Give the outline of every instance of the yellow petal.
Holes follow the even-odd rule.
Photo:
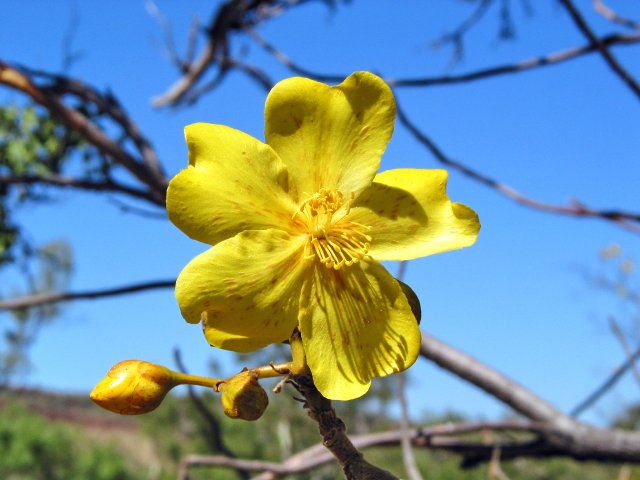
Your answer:
[[[189,167],[178,174],[170,183],[167,195],[167,208],[169,217],[173,223],[191,238],[213,245],[245,230],[287,227],[295,207],[286,192],[286,168],[271,147],[244,133],[225,126],[202,123],[197,123],[184,128],[189,151]]]
[[[395,115],[395,101],[391,90],[383,80],[369,72],[355,72],[340,85],[333,87],[304,78],[296,77],[281,81],[271,91],[266,102],[265,114],[266,118],[265,135],[268,144],[272,146],[288,167],[290,194],[299,201],[321,189],[337,190],[348,196],[352,192],[356,195],[370,183],[379,167],[381,157],[392,134]]]
[[[417,322],[399,285],[377,261],[365,260],[354,266],[337,270],[327,268],[317,261],[303,288],[300,304],[300,329],[308,364],[318,389],[325,397],[336,400],[349,400],[363,395],[370,388],[370,379],[404,370],[413,364],[418,355],[421,337]]]
[[[289,338],[297,323],[299,296],[302,284],[300,277],[308,263],[304,258],[304,236],[294,237],[284,232],[273,230],[247,231],[220,243],[192,260],[179,275],[176,285],[176,297],[183,316],[188,322],[196,323],[203,319],[205,335],[210,344],[220,348],[241,352],[248,352]]]
[[[461,248],[472,245],[476,240],[480,227],[477,214],[471,209],[463,204],[451,202],[446,192],[447,172],[442,170],[398,169],[382,172],[376,176],[372,185],[359,196],[351,210],[349,216],[350,220],[372,227],[369,233],[372,238],[369,255],[378,260],[407,260],[442,252]]]

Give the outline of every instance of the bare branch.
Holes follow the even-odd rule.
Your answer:
[[[76,292],[69,292],[45,294],[36,295],[0,301],[0,311],[7,310],[13,310],[38,306],[46,304],[85,299],[93,299],[134,293],[156,289],[173,288],[175,285],[175,280],[161,280],[158,281],[138,283],[125,286],[107,289]]]
[[[392,474],[368,463],[346,435],[346,428],[341,419],[337,417],[336,413],[332,406],[331,401],[323,397],[316,388],[310,375],[296,376],[291,382],[306,400],[304,406],[308,411],[310,417],[318,423],[319,430],[323,440],[323,444],[339,462],[348,480],[364,480],[368,479],[385,480],[398,480]]]
[[[632,432],[600,429],[580,423],[558,410],[547,402],[528,390],[470,356],[423,332],[421,351],[421,355],[500,400],[515,410],[537,423],[545,426],[546,433],[536,440],[524,443],[500,446],[502,459],[508,459],[523,456],[547,457],[552,456],[565,456],[580,460],[631,462],[636,463],[640,460],[640,432]],[[446,449],[464,455],[463,465],[469,466],[490,460],[494,447],[460,442],[446,444]]]
[[[400,372],[397,376],[397,389],[396,391],[401,408],[400,429],[402,436],[400,443],[402,451],[403,461],[406,473],[409,480],[424,480],[417,466],[414,453],[412,447],[411,435],[409,429],[409,425],[408,406],[406,396],[406,380],[404,372]]]
[[[301,75],[320,81],[338,83],[344,80],[346,75],[329,75],[311,71],[300,66],[291,59],[284,53],[272,45],[253,28],[249,27],[245,27],[245,32],[261,47],[268,53],[272,55],[276,60],[287,68],[292,72]]]
[[[483,390],[503,402],[517,412],[532,420],[542,422],[553,422],[560,421],[564,415],[548,403],[508,378],[494,370],[486,366],[467,354],[457,350],[423,331],[422,336],[421,355]]]
[[[481,20],[492,4],[493,4],[494,0],[480,0],[471,14],[460,23],[454,30],[447,33],[431,44],[435,48],[439,48],[448,43],[452,43],[454,48],[453,57],[450,63],[455,63],[461,59],[463,54],[463,39],[466,33]]]
[[[449,157],[409,119],[397,101],[398,119],[420,143],[430,151],[439,162],[494,190],[519,204],[535,209],[553,213],[569,215],[581,218],[598,218],[615,222],[626,229],[636,232],[640,232],[640,214],[615,210],[595,210],[577,202],[572,206],[563,206],[542,202],[528,197],[509,186],[483,174]]]
[[[142,199],[157,204],[154,197],[147,191],[141,190],[118,183],[111,180],[98,181],[87,179],[82,179],[59,175],[49,175],[45,176],[33,175],[0,175],[0,186],[19,185],[28,185],[39,184],[67,188],[73,188],[96,191],[105,191],[125,194],[132,197]]]
[[[173,84],[166,93],[153,99],[152,104],[157,107],[180,103],[191,89],[197,84],[209,68],[213,66],[218,58],[228,59],[228,36],[231,31],[238,28],[243,22],[244,17],[250,8],[244,0],[228,0],[219,7],[208,30],[208,41],[198,58],[189,65],[183,67],[184,75]]]
[[[626,359],[626,361],[616,368],[610,376],[596,389],[575,407],[570,412],[570,414],[573,418],[578,416],[592,405],[614,385],[615,385],[640,357],[640,346],[633,354]]]
[[[640,372],[634,358],[634,353],[629,344],[622,330],[612,315],[609,318],[610,327],[616,337],[620,343],[627,357],[627,360],[631,367],[632,371],[637,383],[640,385]]]
[[[607,47],[600,40],[590,28],[580,13],[570,0],[560,0],[560,2],[565,8],[571,17],[575,25],[597,50],[611,69],[634,93],[640,100],[640,85],[636,81],[617,60]]]
[[[386,79],[391,87],[422,87],[466,83],[501,75],[518,73],[537,68],[546,67],[559,64],[597,51],[597,46],[591,43],[581,47],[573,48],[543,56],[526,60],[512,64],[507,64],[458,75],[451,75],[417,78],[395,79],[391,78]],[[632,45],[640,42],[640,34],[627,35],[613,34],[598,39],[599,44],[604,46],[625,45]]]
[[[593,5],[595,10],[601,15],[608,20],[612,22],[633,30],[640,31],[640,22],[635,21],[631,19],[624,17],[618,14],[613,10],[602,2],[602,0],[593,0]]]
[[[0,60],[0,83],[15,90],[25,93],[36,103],[42,106],[49,111],[51,115],[76,132],[101,152],[123,167],[150,189],[150,194],[157,205],[164,205],[165,199],[166,181],[157,168],[151,167],[149,153],[150,145],[142,143],[143,150],[148,152],[145,160],[141,161],[132,156],[122,145],[108,136],[105,132],[89,119],[76,110],[67,106],[61,101],[60,94],[61,82],[56,82],[57,91],[50,86],[44,88],[35,84],[27,73]],[[121,112],[116,101],[112,98],[113,112]],[[68,81],[66,85],[73,85],[78,88],[81,83]],[[134,131],[134,142],[135,138],[134,126],[131,122],[128,126],[130,133]],[[87,89],[85,93],[92,96],[95,91]],[[138,137],[138,142],[143,141],[142,137]],[[120,118],[121,125],[124,119]]]

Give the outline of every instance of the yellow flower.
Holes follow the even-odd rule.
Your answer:
[[[346,400],[362,396],[369,388],[371,379],[404,370],[413,364],[419,352],[420,330],[398,282],[378,262],[382,260],[406,260],[472,245],[477,237],[480,222],[469,207],[450,201],[446,194],[447,172],[440,170],[398,169],[376,174],[395,122],[395,100],[384,80],[368,72],[356,72],[335,88],[304,78],[289,78],[275,85],[266,100],[266,143],[227,126],[199,123],[185,128],[190,164],[171,181],[166,201],[170,220],[191,238],[215,246],[192,260],[177,278],[176,295],[183,316],[190,323],[202,322],[207,340],[215,347],[246,353],[289,338],[296,326],[301,333],[307,361],[317,387],[326,398]]]

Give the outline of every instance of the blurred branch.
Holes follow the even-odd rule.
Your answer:
[[[80,179],[67,176],[57,175],[48,175],[44,176],[36,175],[0,175],[0,186],[21,185],[29,185],[38,184],[54,186],[65,188],[73,188],[96,191],[106,191],[119,193],[123,193],[132,197],[147,200],[155,203],[155,198],[147,191],[141,190],[118,183],[111,180],[99,181],[87,179]]]
[[[402,435],[400,442],[402,453],[404,466],[408,480],[424,480],[417,466],[412,446],[412,441],[409,423],[408,408],[406,393],[406,377],[404,372],[397,373],[397,394],[401,409],[400,428]]]
[[[640,346],[636,351],[631,354],[621,365],[617,367],[607,379],[596,389],[575,407],[570,412],[570,417],[576,417],[592,405],[603,395],[613,387],[617,382],[635,363],[640,357]]]
[[[529,70],[560,64],[597,51],[597,47],[591,43],[584,46],[572,48],[542,56],[521,61],[516,63],[501,65],[458,75],[450,75],[427,77],[390,79],[386,81],[393,87],[422,87],[467,83],[492,77],[523,72]],[[600,38],[598,43],[605,46],[624,45],[631,45],[640,43],[640,34],[623,35],[619,34],[612,34]]]
[[[171,288],[175,287],[175,280],[162,280],[160,281],[146,282],[133,284],[121,287],[107,289],[76,292],[68,292],[36,295],[0,301],[0,311],[7,310],[14,310],[33,307],[47,304],[84,299],[93,299],[133,293],[156,289]]]
[[[157,205],[164,206],[165,199],[166,181],[151,145],[140,133],[133,121],[126,115],[113,95],[109,93],[103,95],[81,82],[64,77],[15,67],[0,60],[0,84],[25,94],[34,102],[42,106],[55,118],[95,147],[100,153],[111,159],[114,163],[123,167],[149,189],[148,199]],[[63,95],[71,95],[95,105],[98,110],[122,127],[124,133],[136,146],[142,157],[136,158],[124,148],[121,141],[114,140],[101,128],[89,118],[63,102]],[[36,78],[45,78],[44,84],[36,83]]]
[[[428,149],[439,162],[492,189],[518,203],[531,208],[548,212],[586,218],[599,218],[617,223],[622,227],[634,232],[640,232],[640,213],[611,210],[599,210],[593,209],[575,200],[571,206],[557,205],[539,201],[526,196],[509,186],[468,167],[460,162],[450,158],[410,120],[399,104],[396,96],[398,119],[420,143]],[[391,87],[424,87],[433,85],[466,82],[497,75],[512,73],[562,62],[598,50],[592,44],[584,47],[568,50],[540,58],[511,65],[482,70],[459,76],[447,76],[412,79],[385,79]],[[345,75],[325,75],[305,69],[294,62],[285,54],[273,46],[252,28],[246,27],[246,31],[265,51],[273,56],[276,60],[294,73],[310,77],[320,81],[339,82],[344,79]],[[611,35],[602,39],[601,44],[624,44],[640,42],[640,35]],[[269,84],[265,83],[264,88],[269,90]]]
[[[226,445],[224,441],[221,427],[219,422],[206,406],[200,397],[196,393],[193,385],[187,384],[188,395],[196,410],[205,422],[209,435],[205,436],[206,441],[214,452],[219,452],[228,458],[237,458],[236,454]],[[179,349],[175,348],[173,352],[175,362],[180,372],[184,373],[188,373],[182,360],[181,354]],[[235,470],[241,479],[249,479],[249,471],[245,469],[239,468]]]
[[[400,407],[401,416],[400,417],[400,430],[403,434],[401,441],[401,445],[404,467],[409,480],[423,480],[416,463],[415,456],[412,447],[409,429],[410,428],[408,403],[406,395],[406,375],[403,371],[396,375],[397,379],[397,387],[396,391]],[[400,261],[395,278],[400,281],[403,281],[407,266],[407,261]]]
[[[242,62],[231,58],[229,45],[231,33],[253,26],[267,19],[280,15],[288,8],[305,3],[298,0],[282,0],[278,1],[270,0],[227,0],[219,6],[206,30],[206,44],[196,59],[192,61],[179,61],[180,69],[183,74],[165,93],[153,99],[153,105],[159,107],[171,105],[176,106],[188,98],[191,102],[197,98],[190,94],[196,87],[208,70],[217,65],[220,73],[229,68],[238,68],[254,76],[258,69],[246,67]]]
[[[596,428],[579,422],[560,411],[530,391],[470,356],[423,332],[422,337],[421,355],[466,381],[476,386],[536,423],[540,427],[540,435],[532,441],[500,445],[502,459],[509,459],[524,456],[546,457],[555,456],[563,456],[581,460],[590,460],[610,462],[640,462],[640,432],[631,432],[613,429],[609,430]],[[446,449],[463,455],[463,466],[471,466],[490,460],[495,447],[461,442],[451,442],[446,445]]]
[[[483,174],[449,157],[409,119],[402,107],[397,103],[398,119],[420,143],[428,149],[439,162],[488,187],[522,205],[535,209],[553,213],[562,214],[585,218],[598,218],[614,222],[627,229],[636,232],[640,232],[640,213],[627,212],[616,210],[596,210],[586,206],[580,202],[574,202],[574,206],[565,206],[552,204],[539,201],[526,196],[509,186]]]
[[[590,42],[594,46],[611,69],[635,94],[640,100],[640,85],[636,81],[617,60],[614,56],[590,28],[580,13],[574,5],[571,0],[560,0],[560,2],[568,12],[574,23],[581,32]]]
[[[494,2],[494,0],[480,0],[475,7],[471,14],[460,23],[458,27],[442,36],[432,44],[434,48],[439,48],[445,44],[452,43],[454,49],[452,63],[455,63],[461,59],[463,54],[463,39],[466,33],[476,25],[483,17],[490,7]]]
[[[625,335],[613,316],[610,316],[609,319],[610,327],[616,337],[620,343],[627,357],[627,360],[629,364],[637,383],[640,385],[640,372],[636,364],[636,360],[634,357],[634,353],[626,339]]]
[[[609,7],[602,2],[602,0],[593,0],[593,5],[595,10],[601,15],[609,21],[623,26],[630,29],[640,31],[640,22],[621,16]]]

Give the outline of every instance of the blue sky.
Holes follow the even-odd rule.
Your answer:
[[[405,279],[422,299],[424,329],[514,378],[560,408],[568,411],[595,387],[625,356],[607,325],[606,316],[622,314],[618,300],[586,283],[579,269],[599,270],[598,251],[611,243],[620,243],[628,256],[640,258],[639,237],[603,221],[568,218],[524,209],[456,172],[450,172],[449,197],[472,206],[479,214],[484,228],[475,247],[410,262]],[[534,198],[560,204],[578,199],[593,207],[639,211],[640,147],[638,99],[594,55],[553,67],[457,86],[398,90],[398,99],[412,119],[450,155]],[[80,20],[72,47],[82,55],[69,72],[101,89],[111,89],[154,144],[170,176],[187,165],[182,127],[197,120],[225,124],[262,138],[264,91],[248,78],[236,73],[192,108],[160,111],[151,107],[150,98],[165,91],[178,74],[163,56],[162,32],[141,1],[118,2],[30,0],[3,4],[0,59],[52,71],[61,67],[61,46],[74,11]],[[533,17],[515,8],[517,35],[513,41],[498,41],[496,9],[467,38],[464,59],[451,67],[449,49],[431,50],[431,42],[455,26],[470,10],[466,2],[428,2],[405,0],[401,9],[389,0],[355,1],[332,13],[319,3],[296,8],[259,28],[261,34],[300,64],[314,71],[347,75],[364,68],[393,78],[461,73],[484,67],[508,63],[586,43],[555,1],[536,2]],[[114,362],[137,357],[172,366],[171,350],[178,346],[193,373],[203,373],[214,356],[230,374],[238,368],[229,354],[209,348],[197,327],[183,322],[170,290],[106,300],[79,302],[65,307],[59,320],[44,329],[32,351],[34,368],[25,381],[32,386],[68,391],[88,391]],[[102,196],[59,191],[50,205],[25,208],[16,213],[34,241],[65,239],[73,245],[76,265],[71,288],[81,290],[176,276],[184,265],[207,247],[190,240],[168,222],[122,213]],[[492,418],[504,412],[501,405],[422,360],[411,371],[411,396],[413,413],[451,409]],[[437,168],[441,167],[399,124],[383,160],[383,169],[402,167]],[[211,15],[211,1],[174,2],[157,1],[157,6],[170,18],[179,50],[184,48],[191,17],[196,13],[205,22]],[[628,379],[584,418],[597,422],[606,421],[617,406],[638,400],[638,386]],[[248,40],[247,59],[268,70],[275,80],[291,75]],[[620,47],[614,52],[630,71],[640,76],[639,47]],[[610,25],[585,7],[588,21],[601,34],[610,32]],[[0,293],[6,293],[15,277],[0,273]],[[628,16],[640,17],[640,5],[609,2],[629,9]],[[21,101],[19,96],[0,89],[0,98]]]

